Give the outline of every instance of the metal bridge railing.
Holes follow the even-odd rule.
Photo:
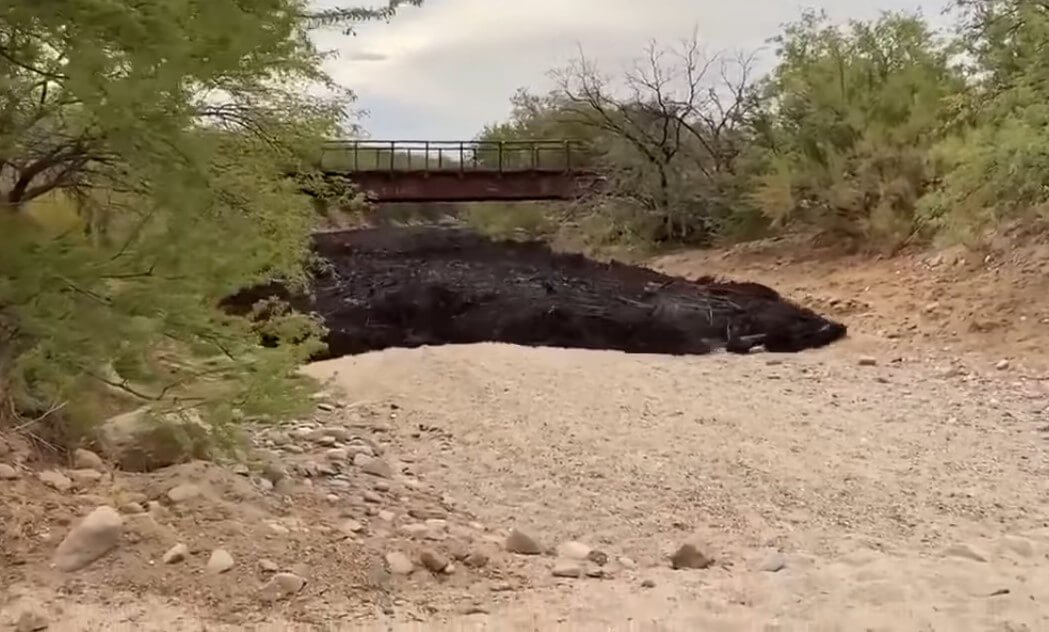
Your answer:
[[[575,162],[580,162],[583,156],[583,149],[580,141],[564,140],[462,141],[366,140],[329,141],[322,149],[321,164],[326,171],[340,172],[371,171],[395,172],[400,171],[491,171],[495,172],[534,171],[567,172],[575,169]]]

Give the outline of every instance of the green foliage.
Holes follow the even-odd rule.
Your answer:
[[[312,13],[304,0],[180,0],[169,2],[77,0],[55,3],[9,0],[0,11],[0,341],[0,395],[26,414],[59,409],[79,411],[78,403],[102,387],[160,407],[195,407],[220,423],[240,414],[281,413],[303,405],[303,382],[294,377],[298,364],[317,348],[318,325],[304,315],[276,312],[264,326],[280,332],[281,346],[262,350],[253,324],[218,312],[217,300],[240,287],[272,278],[301,282],[316,211],[303,186],[336,198],[347,193],[323,187],[314,163],[322,141],[338,133],[349,94],[331,83],[320,68],[324,55],[311,44],[310,29],[316,24],[349,26],[361,19],[388,17],[391,9]]]
[[[936,177],[927,152],[939,137],[944,124],[946,99],[963,88],[962,76],[949,65],[950,48],[936,41],[923,20],[916,16],[886,14],[873,23],[851,22],[846,30],[827,24],[825,15],[809,12],[777,38],[780,62],[764,85],[771,98],[770,122],[760,140],[768,154],[768,170],[758,175],[754,198],[765,213],[778,225],[801,222],[835,237],[873,245],[897,246],[912,236],[918,226],[916,206]]]

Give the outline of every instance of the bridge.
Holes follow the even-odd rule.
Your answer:
[[[594,171],[584,168],[586,155],[580,142],[566,140],[470,141],[355,140],[330,142],[323,148],[321,163],[325,174],[348,177],[375,203],[573,200],[592,191],[603,181]]]

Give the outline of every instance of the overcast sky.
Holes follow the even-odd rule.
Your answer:
[[[407,8],[389,23],[366,24],[354,38],[328,32],[318,36],[321,48],[338,50],[340,56],[328,65],[336,79],[359,94],[359,106],[371,113],[361,122],[373,139],[459,140],[472,138],[484,125],[507,117],[510,97],[518,87],[549,88],[548,70],[573,59],[579,46],[608,73],[624,67],[639,55],[650,38],[672,43],[690,35],[694,25],[708,49],[754,50],[766,45],[767,38],[777,33],[781,24],[796,18],[804,7],[824,7],[835,21],[874,17],[882,10],[919,10],[934,22],[942,25],[941,11],[948,0],[878,0],[872,4],[855,0],[824,0],[811,3],[773,0],[427,0],[421,8]]]

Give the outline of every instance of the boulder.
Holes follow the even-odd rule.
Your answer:
[[[103,455],[125,471],[145,472],[196,459],[208,459],[212,453],[213,437],[210,429],[195,411],[186,411],[155,414],[146,406],[133,411],[113,417],[102,424],[97,433],[97,443]]]

